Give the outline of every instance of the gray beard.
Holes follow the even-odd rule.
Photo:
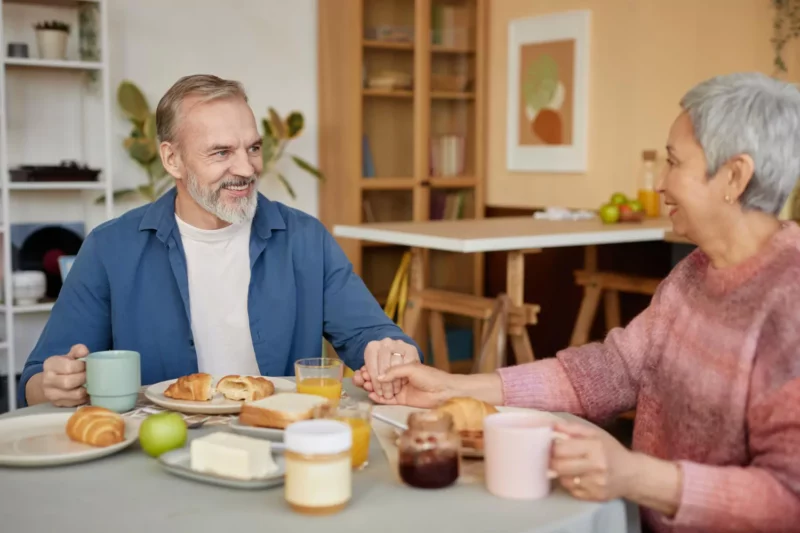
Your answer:
[[[258,190],[255,186],[249,196],[235,199],[233,203],[221,201],[222,188],[226,185],[232,184],[239,185],[251,180],[254,184],[258,176],[246,177],[234,177],[226,179],[216,190],[202,187],[194,175],[189,173],[187,179],[187,188],[190,195],[202,208],[222,220],[232,224],[237,224],[247,222],[253,219],[256,210]]]

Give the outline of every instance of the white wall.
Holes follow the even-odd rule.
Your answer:
[[[108,0],[110,25],[110,72],[112,99],[121,80],[130,79],[142,89],[154,110],[160,96],[181,76],[193,73],[209,73],[243,82],[258,122],[270,105],[282,114],[297,109],[306,116],[305,132],[288,150],[316,165],[317,161],[317,105],[316,0],[144,0]],[[38,71],[16,72],[9,76],[9,157],[13,165],[23,161],[53,164],[66,157],[84,159],[97,164],[102,152],[98,149],[102,111],[96,96],[84,96],[78,75]],[[84,193],[12,193],[12,219],[33,221],[88,219],[89,229],[103,219],[103,209],[91,203],[97,192]],[[21,40],[28,42],[32,54],[37,53],[31,22],[46,18],[62,18],[75,24],[74,12],[55,8],[4,4],[4,52],[8,41]],[[113,102],[111,141],[114,188],[125,188],[146,182],[146,175],[128,157],[121,144],[130,127]],[[274,180],[263,181],[261,191],[272,199],[286,203],[316,216],[318,209],[317,182],[289,163],[282,168],[299,197],[294,202]],[[20,369],[47,319],[47,314],[19,315],[16,321],[16,370]],[[72,58],[77,54],[77,31],[73,31],[69,48]],[[128,201],[115,209],[117,215],[142,203]],[[0,354],[0,374],[6,374],[5,354]],[[80,124],[80,116],[88,117]]]

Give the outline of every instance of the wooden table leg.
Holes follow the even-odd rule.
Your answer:
[[[417,248],[412,248],[409,269],[409,297],[407,301],[404,317],[404,330],[406,334],[413,338],[424,352],[427,348],[421,344],[428,337],[424,333],[424,328],[419,327],[422,322],[423,308],[420,293],[424,288],[424,265],[422,255],[422,250]]]
[[[507,284],[506,291],[510,299],[512,306],[520,306],[524,304],[524,251],[513,251],[508,253],[507,260]],[[526,328],[524,327],[519,331],[510,331],[510,335],[516,359],[517,364],[532,362],[535,360],[534,354]]]
[[[571,346],[579,346],[587,343],[590,335],[590,331],[599,305],[600,297],[602,293],[602,288],[594,285],[586,285],[584,289],[584,294],[572,335],[570,343]],[[586,246],[584,251],[585,255],[584,270],[589,273],[597,273],[597,250],[596,246]]]
[[[433,362],[435,367],[441,370],[448,371],[448,373],[450,369],[449,352],[448,348],[443,313],[436,311],[429,311],[429,323],[432,346],[433,354]]]

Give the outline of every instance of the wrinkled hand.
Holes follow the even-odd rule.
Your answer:
[[[634,454],[613,437],[604,431],[581,424],[561,422],[555,425],[555,430],[567,434],[569,439],[556,439],[553,444],[550,467],[561,483],[574,497],[584,500],[597,501],[606,501],[628,496],[637,475],[637,463],[634,459]]]
[[[369,392],[369,398],[379,404],[405,405],[423,408],[430,408],[438,406],[441,402],[456,394],[453,375],[438,369],[418,363],[411,363],[392,367],[383,375],[373,378],[366,367],[359,369],[356,373],[364,383],[363,388]],[[378,395],[375,391],[380,389],[382,384],[396,382],[401,380],[403,384],[399,391],[390,398]]]
[[[83,385],[86,381],[85,366],[84,361],[76,361],[75,359],[87,356],[90,352],[84,344],[73,345],[68,354],[48,357],[44,362],[43,367],[42,385],[45,398],[56,406],[65,407],[73,407],[86,403],[88,396],[87,392]]]
[[[399,365],[420,362],[419,354],[414,346],[399,340],[385,339],[368,343],[364,351],[365,368],[370,376],[377,376],[385,374],[389,368]],[[368,390],[383,399],[390,400],[400,391],[404,383],[402,379],[397,379],[388,382],[372,383],[372,390]],[[366,381],[360,370],[354,373],[353,382],[356,386],[365,388]]]

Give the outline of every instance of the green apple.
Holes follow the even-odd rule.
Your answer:
[[[644,211],[644,209],[641,203],[637,200],[631,200],[627,203],[633,211],[636,212],[640,212]]]
[[[626,195],[622,193],[616,192],[618,193],[615,193],[611,196],[610,203],[614,205],[619,205],[624,204],[628,202],[628,199]]]
[[[147,454],[153,457],[157,457],[168,451],[183,447],[187,438],[187,425],[180,414],[173,412],[163,412],[149,416],[140,424],[139,437],[140,446]]]
[[[613,204],[606,204],[601,207],[599,211],[599,215],[602,221],[607,224],[612,224],[618,222],[620,215],[620,210],[618,206]]]

